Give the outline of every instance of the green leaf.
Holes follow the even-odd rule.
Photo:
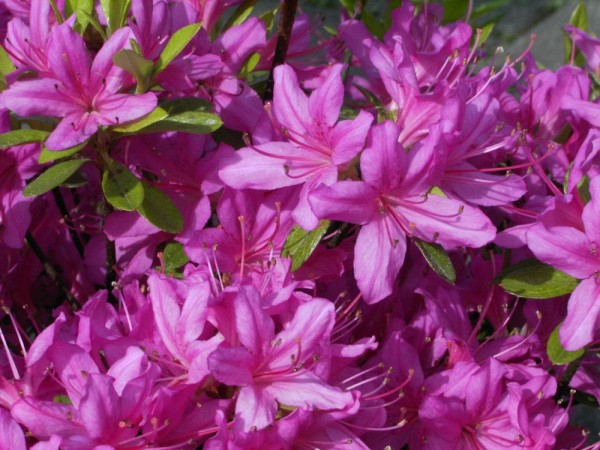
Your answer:
[[[16,68],[13,63],[8,54],[1,45],[0,48],[0,73],[3,75],[7,75],[14,71]]]
[[[351,17],[355,17],[356,13],[356,8],[357,0],[339,0],[342,5],[347,11],[350,16]]]
[[[160,190],[143,181],[143,202],[137,209],[149,222],[163,230],[174,234],[182,231],[184,223],[183,218],[179,210],[168,196]]]
[[[113,160],[109,160],[103,174],[102,183],[102,189],[107,200],[111,205],[120,210],[132,211],[137,209],[141,206],[144,199],[144,188],[141,181],[123,165]]]
[[[493,23],[489,23],[481,28],[481,35],[479,43],[479,46],[483,46],[489,37],[494,28],[495,24]]]
[[[30,129],[20,129],[1,134],[0,135],[0,149],[5,149],[14,146],[21,145],[43,141],[50,133],[46,131]]]
[[[87,145],[88,141],[65,150],[57,151],[48,149],[44,146],[42,146],[42,149],[38,158],[38,163],[42,164],[46,163],[60,159],[71,156],[77,153]]]
[[[292,260],[291,271],[297,270],[310,256],[328,229],[330,224],[330,220],[321,220],[318,227],[311,231],[306,231],[296,225],[287,237],[283,247],[282,254],[283,257],[291,257]]]
[[[136,121],[112,127],[111,130],[122,133],[136,133],[141,130],[155,123],[168,117],[168,112],[160,107],[156,107],[152,112],[147,115]]]
[[[131,0],[100,0],[100,3],[105,15],[110,33],[111,33],[120,28],[124,25],[130,6]]]
[[[138,85],[136,93],[144,93],[152,77],[153,66],[153,62],[144,58],[133,51],[129,49],[122,49],[113,55],[112,59],[115,65],[124,69],[134,77]]]
[[[165,272],[168,274],[172,274],[176,272],[176,270],[186,264],[189,260],[183,249],[183,244],[176,242],[169,242],[165,247],[163,251],[163,259],[165,267]]]
[[[79,10],[77,15],[81,15],[98,33],[102,38],[105,42],[107,39],[106,33],[105,31],[96,18],[92,15],[83,10]]]
[[[581,199],[582,199],[583,203],[586,204],[591,200],[590,185],[590,179],[588,175],[584,175],[581,179],[577,184],[577,189]]]
[[[589,28],[589,22],[586,7],[584,2],[580,2],[576,7],[570,17],[569,24],[574,26],[586,32]]]
[[[76,21],[73,27],[74,30],[80,34],[83,35],[87,27],[90,22],[89,17],[93,13],[94,4],[93,0],[66,0],[64,8],[65,13],[65,17],[70,17],[74,12],[76,15]]]
[[[270,10],[264,13],[260,16],[260,20],[265,24],[267,32],[267,35],[271,33],[274,27],[275,23],[275,18],[279,10],[279,7],[277,7],[272,10]]]
[[[578,280],[552,267],[542,263],[535,259],[527,259],[507,268],[497,277],[496,281],[508,292],[521,297],[539,299],[544,299],[551,298],[571,293],[578,284]]]
[[[72,405],[72,403],[70,399],[67,395],[63,395],[61,394],[53,397],[53,402],[56,403],[68,405]]]
[[[197,23],[188,25],[176,31],[170,38],[158,59],[155,69],[155,75],[156,75],[163,71],[176,56],[180,54],[198,32],[201,28],[201,24]]]
[[[260,54],[256,53],[253,53],[248,59],[243,66],[240,72],[240,76],[243,78],[246,78],[253,73],[254,70],[258,64],[260,60]]]
[[[574,351],[566,351],[560,342],[558,332],[562,323],[554,329],[549,338],[547,344],[547,353],[553,364],[560,365],[567,364],[583,356],[585,352],[584,348]]]
[[[589,28],[589,22],[586,7],[584,2],[579,2],[571,14],[568,24],[576,27],[586,32]],[[564,40],[565,50],[565,63],[569,63],[571,59],[573,48],[573,44],[572,40],[569,35],[565,32]]]
[[[252,12],[258,0],[245,0],[234,12],[225,25],[223,30],[225,30],[233,26],[239,25],[245,21],[249,16]]]
[[[361,14],[361,18],[363,22],[371,33],[379,39],[383,39],[384,30],[384,26],[381,22],[377,20],[377,18],[366,9],[363,8]]]
[[[456,283],[456,274],[451,260],[441,245],[434,243],[430,243],[414,238],[413,239],[414,243],[420,251],[431,268],[443,279],[452,284]]]
[[[194,98],[183,98],[164,102],[159,106],[167,112],[167,117],[157,121],[139,131],[143,133],[173,131],[178,131],[199,134],[206,134],[214,131],[221,127],[222,123],[221,119],[216,115],[207,111],[210,109],[210,105],[202,100]]]
[[[45,193],[60,185],[75,173],[85,162],[89,161],[89,159],[73,159],[75,160],[66,161],[52,166],[27,185],[23,191],[24,196],[37,196]]]

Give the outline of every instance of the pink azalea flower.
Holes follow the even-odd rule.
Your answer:
[[[561,341],[566,350],[578,350],[594,340],[595,334],[600,327],[600,281],[597,276],[600,271],[600,250],[597,246],[600,242],[600,178],[594,178],[590,184],[590,193],[592,198],[584,208],[580,216],[575,216],[558,198],[553,207],[541,215],[537,224],[529,228],[526,233],[527,244],[538,259],[572,276],[583,280],[573,291],[569,300],[567,316],[559,331]]]
[[[52,29],[48,46],[48,60],[50,72],[47,76],[32,80],[17,81],[2,93],[1,100],[5,106],[22,116],[43,115],[63,118],[45,142],[46,147],[52,150],[61,150],[80,144],[97,132],[99,126],[109,126],[137,119],[149,113],[156,107],[157,99],[153,92],[140,95],[119,94],[129,75],[122,69],[113,65],[112,56],[119,50],[127,47],[132,36],[129,28],[122,28],[116,31],[100,50],[92,62],[83,38],[72,30],[67,22]]]
[[[276,335],[273,321],[261,308],[259,295],[255,288],[241,287],[234,305],[234,322],[239,342],[224,343],[209,357],[208,365],[214,377],[227,385],[240,387],[236,405],[236,419],[245,431],[255,428],[262,429],[274,422],[278,404],[302,408],[318,408],[324,410],[339,410],[350,406],[354,402],[352,394],[331,386],[312,371],[312,366],[318,359],[322,348],[327,346],[335,320],[335,312],[332,303],[321,299],[315,299],[299,306],[289,324]]]
[[[236,161],[219,172],[221,179],[228,185],[237,189],[262,189],[267,190],[303,184],[299,202],[293,213],[294,220],[305,229],[312,229],[318,225],[318,220],[312,212],[306,196],[320,184],[332,185],[337,179],[338,170],[351,161],[362,149],[372,118],[370,114],[362,112],[355,119],[337,122],[343,101],[343,86],[341,78],[342,65],[332,66],[326,79],[309,97],[303,92],[293,69],[286,65],[276,67],[273,107],[273,117],[280,131],[290,142],[272,142],[241,149],[236,154]]]
[[[311,204],[316,214],[320,217],[363,225],[356,242],[354,265],[356,280],[366,301],[372,303],[381,300],[390,294],[405,257],[407,236],[431,242],[438,242],[447,248],[455,248],[459,246],[480,247],[491,241],[495,235],[495,227],[481,211],[455,200],[435,195],[428,195],[429,190],[439,179],[439,173],[443,163],[440,158],[444,151],[440,144],[439,130],[434,128],[427,138],[414,146],[408,154],[397,142],[399,131],[396,125],[389,121],[373,127],[367,147],[361,156],[361,170],[364,181],[342,181],[330,186],[320,186],[310,197]]]

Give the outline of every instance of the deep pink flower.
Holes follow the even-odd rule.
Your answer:
[[[448,249],[459,246],[480,247],[494,238],[495,228],[486,216],[477,209],[448,198],[428,194],[429,190],[439,179],[439,173],[442,168],[444,150],[440,142],[439,129],[433,128],[428,137],[407,152],[397,143],[399,131],[396,125],[389,121],[373,127],[367,147],[361,158],[361,170],[364,181],[342,181],[330,186],[321,186],[310,197],[311,206],[319,217],[345,221],[363,225],[358,237],[355,250],[354,269],[358,285],[367,302],[377,302],[390,294],[395,279],[403,263],[406,250],[406,236],[414,237],[431,242],[438,242]]]
[[[32,80],[18,81],[2,92],[1,101],[11,110],[22,116],[43,115],[54,117],[62,117],[61,121],[45,142],[46,147],[52,150],[59,150],[72,147],[83,142],[95,133],[99,126],[109,126],[134,120],[148,114],[156,107],[157,99],[154,93],[138,95],[121,94],[117,93],[123,88],[128,75],[123,69],[113,65],[112,56],[119,50],[127,47],[132,36],[129,28],[122,28],[116,31],[104,45],[92,61],[86,49],[86,44],[82,37],[71,29],[68,23],[53,27],[48,46],[48,60],[51,75]]]
[[[254,427],[261,429],[273,423],[279,404],[301,408],[318,408],[324,410],[339,410],[350,406],[354,402],[352,394],[331,386],[313,372],[312,367],[318,360],[323,348],[327,348],[335,320],[333,304],[322,299],[315,299],[299,306],[289,324],[276,335],[273,320],[261,309],[259,293],[253,287],[241,287],[234,305],[234,321],[239,343],[224,343],[209,357],[208,366],[216,379],[228,385],[241,387],[236,405],[236,419],[246,432]]]
[[[305,229],[313,229],[319,222],[312,212],[307,200],[308,193],[312,191],[320,184],[332,185],[337,179],[338,170],[351,161],[362,149],[372,118],[370,114],[362,112],[353,120],[338,121],[343,99],[343,86],[341,78],[342,65],[332,66],[324,82],[308,98],[301,88],[294,70],[286,65],[276,67],[273,107],[273,117],[280,131],[289,142],[272,142],[241,149],[236,154],[236,161],[220,171],[219,175],[226,184],[237,189],[272,189],[303,184],[299,202],[293,213],[294,220]]]

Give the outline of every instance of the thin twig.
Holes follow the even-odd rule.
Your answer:
[[[37,242],[30,232],[28,231],[25,238],[27,243],[43,266],[45,272],[50,278],[66,298],[70,304],[73,310],[77,311],[80,307],[80,306],[77,300],[72,294],[66,285],[64,284],[59,275],[62,272],[60,268],[52,264],[46,256]]]
[[[273,95],[274,81],[273,74],[275,67],[284,63],[289,45],[297,7],[297,0],[284,0],[278,26],[278,38],[271,68],[264,93],[264,100],[269,101],[273,99]]]

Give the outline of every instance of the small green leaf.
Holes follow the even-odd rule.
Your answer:
[[[48,149],[44,146],[42,146],[42,149],[38,158],[38,163],[42,164],[46,163],[60,159],[71,156],[77,153],[87,145],[88,141],[65,150],[57,151]]]
[[[432,186],[429,191],[428,194],[434,195],[442,197],[447,198],[447,196],[440,188],[436,186]]]
[[[574,26],[578,28],[583,31],[587,31],[589,27],[589,23],[588,16],[585,4],[585,2],[580,2],[576,7],[570,17],[569,24]]]
[[[252,12],[258,0],[245,0],[234,12],[228,20],[224,27],[225,30],[233,26],[239,25],[245,21],[249,16]]]
[[[357,0],[339,0],[342,5],[347,11],[350,16],[351,17],[355,17],[357,11],[356,10]]]
[[[72,405],[72,401],[70,399],[67,395],[60,394],[53,397],[53,402],[56,403],[68,405]]]
[[[590,185],[590,179],[588,175],[584,175],[581,179],[577,184],[577,189],[581,199],[586,204],[591,200]]]
[[[551,298],[571,293],[578,284],[578,280],[552,267],[542,263],[535,259],[527,259],[507,268],[497,277],[496,281],[508,292],[521,297],[539,299],[544,299]]]
[[[451,260],[441,245],[427,242],[414,238],[413,239],[414,243],[420,251],[431,268],[443,279],[452,284],[456,283],[456,274]]]
[[[188,25],[176,31],[170,38],[158,59],[155,69],[155,76],[161,72],[172,62],[174,58],[180,54],[198,32],[201,28],[201,24],[197,23]]]
[[[176,242],[169,242],[165,247],[163,251],[163,259],[165,267],[166,274],[172,274],[176,272],[176,270],[186,264],[189,260],[183,249],[183,244]]]
[[[574,351],[569,351],[565,350],[560,341],[558,332],[560,328],[561,324],[556,327],[549,337],[547,344],[547,353],[553,364],[560,365],[567,364],[581,357],[585,352],[584,348]]]
[[[0,135],[0,149],[5,149],[14,146],[43,141],[49,134],[49,132],[40,130],[28,129],[20,129],[1,134]]]
[[[481,46],[486,42],[494,28],[495,24],[493,23],[489,23],[481,28],[481,34],[479,44]]]
[[[176,131],[198,134],[206,134],[214,131],[221,127],[222,123],[221,119],[216,115],[207,111],[210,109],[210,105],[200,99],[192,98],[184,98],[168,101],[163,103],[159,106],[167,112],[167,117],[163,118],[140,130],[140,133]]]
[[[89,13],[83,10],[79,10],[77,15],[81,15],[98,33],[102,38],[105,42],[107,39],[106,32],[95,17]]]
[[[137,209],[148,221],[157,227],[165,231],[176,234],[182,231],[184,223],[183,218],[179,210],[168,196],[160,190],[151,185],[143,181],[143,186],[144,196],[142,204]]]
[[[571,14],[568,24],[576,27],[583,31],[587,31],[589,27],[589,23],[587,11],[586,7],[584,2],[579,2]],[[573,43],[571,38],[566,32],[564,37],[565,51],[565,63],[569,63],[571,59],[573,48]]]
[[[115,161],[110,160],[107,165],[108,166],[104,171],[102,181],[102,189],[107,200],[111,205],[120,210],[133,211],[140,207],[144,199],[144,188],[141,181],[123,165]]]
[[[155,123],[168,117],[169,113],[160,107],[156,107],[152,112],[147,115],[136,121],[125,124],[112,127],[112,130],[117,132],[124,133],[136,133],[141,130]]]
[[[76,21],[73,27],[74,30],[80,34],[83,35],[87,27],[90,22],[88,18],[93,13],[94,4],[94,0],[66,0],[64,7],[65,17],[70,17],[74,12],[76,15]]]
[[[0,48],[0,74],[5,75],[7,75],[14,71],[16,68],[13,63],[8,54],[1,45]]]
[[[101,7],[104,12],[107,21],[108,27],[111,33],[122,27],[124,25],[130,6],[131,0],[100,0]]]
[[[58,186],[71,177],[85,162],[89,161],[89,159],[73,159],[75,160],[66,161],[52,166],[28,184],[23,191],[24,196],[35,196],[43,194]]]
[[[144,93],[152,77],[153,66],[153,62],[144,58],[133,51],[129,49],[122,49],[113,55],[112,59],[115,65],[124,69],[134,77],[138,85],[137,93]]]
[[[240,72],[240,76],[242,77],[246,77],[252,74],[254,70],[260,61],[260,54],[256,53],[253,53],[248,59],[245,63]]]
[[[363,22],[371,33],[379,39],[383,39],[384,31],[384,27],[382,23],[372,14],[368,10],[363,8],[361,12],[361,18]]]
[[[291,257],[292,260],[291,271],[297,270],[310,256],[328,229],[330,224],[330,220],[321,220],[318,227],[311,231],[306,231],[298,226],[294,226],[292,230],[286,239],[281,253],[283,257]]]
[[[279,10],[279,7],[277,7],[272,10],[267,11],[260,16],[260,20],[265,24],[267,32],[267,35],[271,33],[274,27],[275,23],[275,19],[277,14]]]

